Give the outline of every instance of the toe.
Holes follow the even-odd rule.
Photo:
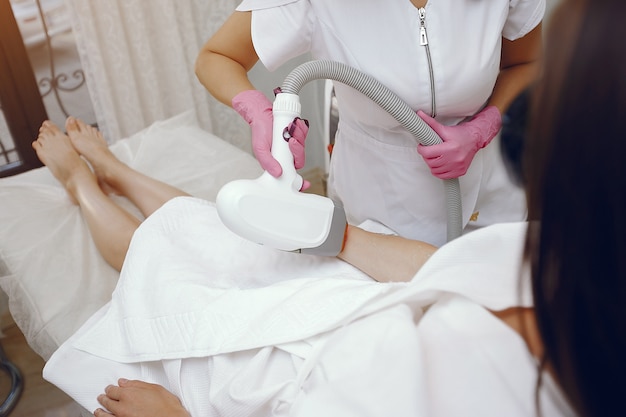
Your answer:
[[[80,131],[86,132],[89,131],[91,127],[80,119],[76,118],[75,121],[76,124]]]
[[[62,132],[58,126],[50,120],[45,120],[47,121],[44,121],[41,128],[40,129],[40,133],[46,135],[44,134],[56,135],[60,133],[62,134]]]
[[[69,131],[67,132],[78,130],[78,126],[77,125],[76,120],[73,116],[69,116],[66,120],[66,125],[65,123],[66,131]]]

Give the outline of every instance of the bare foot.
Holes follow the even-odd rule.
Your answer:
[[[108,144],[99,130],[85,123],[82,120],[69,116],[66,121],[66,130],[72,144],[79,154],[87,160],[93,169],[100,186],[105,193],[117,193],[117,190],[107,182],[107,175],[111,167],[120,162],[112,153],[109,149]]]
[[[49,169],[57,180],[64,186],[68,193],[70,198],[74,204],[78,204],[76,197],[78,188],[89,183],[96,185],[96,178],[85,162],[76,151],[71,142],[68,136],[63,133],[55,124],[49,121],[45,121],[40,128],[38,137],[32,144],[33,149],[35,150],[39,158]]]

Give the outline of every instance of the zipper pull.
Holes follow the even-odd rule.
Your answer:
[[[427,32],[426,33],[425,18],[425,9],[426,8],[422,7],[418,9],[420,22],[420,45],[423,46],[428,45]]]

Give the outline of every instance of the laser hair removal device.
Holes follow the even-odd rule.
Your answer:
[[[416,113],[409,105],[385,86],[372,77],[356,69],[339,62],[321,60],[304,63],[295,68],[286,78],[273,104],[274,123],[271,153],[284,169],[281,177],[275,178],[266,172],[254,180],[236,180],[225,185],[217,195],[216,204],[218,213],[223,223],[235,233],[249,240],[281,250],[329,256],[336,256],[342,250],[347,223],[344,208],[328,198],[317,195],[301,193],[302,179],[295,169],[291,152],[283,135],[287,127],[301,111],[298,93],[303,85],[312,80],[326,78],[340,82],[354,88],[370,98],[390,114],[422,144],[428,146],[441,143],[441,139]],[[443,180],[447,209],[447,237],[449,242],[461,235],[463,230],[461,194],[459,179]]]
[[[304,181],[294,167],[293,157],[287,142],[289,138],[287,128],[292,121],[302,113],[298,94],[278,92],[273,103],[273,134],[271,152],[274,158],[282,165],[283,174],[277,178],[266,172],[256,179],[251,180],[243,179],[230,182],[223,186],[217,195],[216,204],[218,214],[223,223],[236,234],[251,241],[277,249],[326,256],[335,256],[342,250],[347,222],[343,207],[329,198],[318,195],[299,192]]]

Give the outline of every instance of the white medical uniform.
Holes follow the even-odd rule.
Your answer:
[[[178,396],[192,416],[358,417],[451,417],[455,416],[506,417],[536,416],[535,397],[537,362],[530,354],[522,338],[488,311],[532,304],[527,275],[519,274],[526,224],[513,223],[491,226],[454,240],[437,251],[410,283],[381,284],[365,278],[361,272],[336,258],[323,258],[276,251],[242,240],[222,225],[211,203],[188,197],[179,197],[167,203],[140,226],[133,239],[112,300],[55,352],[44,369],[44,375],[90,411],[98,407],[96,398],[108,384],[115,384],[120,377],[159,383]],[[574,415],[557,387],[547,374],[540,391],[541,415],[556,417]]]
[[[427,59],[427,47],[421,44],[419,11],[407,0],[244,0],[237,9],[241,11],[252,10],[252,39],[261,61],[271,71],[291,58],[309,52],[316,58],[342,62],[369,74],[389,88],[416,110],[421,109],[430,114],[435,110],[437,120],[445,124],[455,124],[479,111],[491,95],[499,71],[502,37],[513,41],[527,34],[542,20],[546,0],[445,0],[429,1],[425,8],[425,29],[432,62]],[[446,214],[444,188],[440,179],[434,178],[416,148],[416,139],[375,103],[350,87],[335,82],[340,115],[339,126],[331,162],[329,185],[330,195],[343,203],[351,223],[358,224],[368,219],[381,223],[403,236],[440,245],[446,240]],[[526,207],[523,192],[510,184],[499,156],[499,138],[477,153],[468,171],[460,180],[461,184],[464,226],[473,217],[471,228],[503,221],[516,221],[525,219]],[[431,90],[431,69],[434,91]]]

